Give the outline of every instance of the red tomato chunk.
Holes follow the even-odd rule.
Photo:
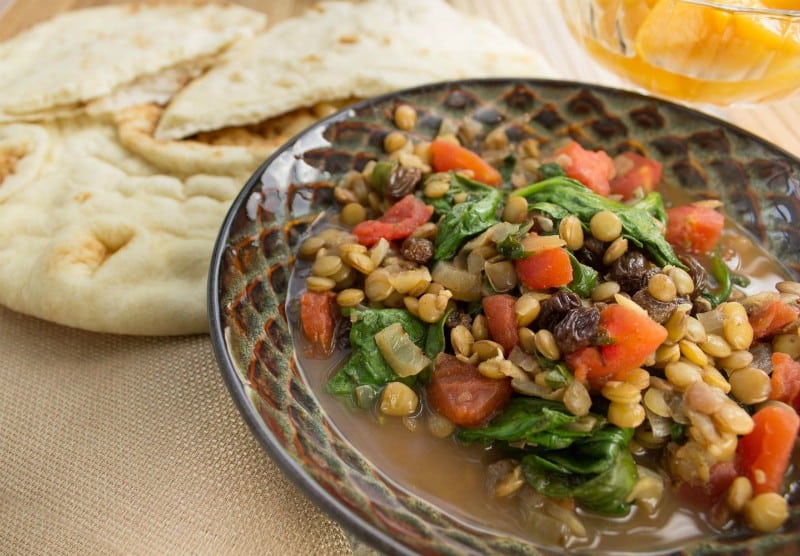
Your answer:
[[[613,177],[615,170],[614,162],[605,151],[589,151],[573,140],[564,147],[555,152],[556,160],[565,160],[564,170],[567,176],[579,181],[594,192],[607,197],[611,191],[609,180]],[[565,155],[560,159],[559,155]]]
[[[506,356],[516,346],[519,340],[518,327],[515,309],[516,298],[507,294],[497,294],[482,298],[482,306],[487,320],[487,324],[491,338],[502,346]]]
[[[441,353],[436,358],[430,382],[426,388],[428,401],[437,412],[457,425],[465,427],[477,427],[487,422],[501,410],[509,401],[513,392],[509,379],[491,379],[481,374],[475,366],[461,361],[449,354]]]
[[[335,294],[331,292],[319,292],[307,291],[302,294],[301,301],[301,318],[304,334],[311,344],[311,350],[310,357],[319,358],[325,358],[330,356],[334,347],[334,335],[336,323]]]
[[[432,216],[434,208],[426,204],[410,194],[404,197],[392,206],[377,220],[367,220],[360,223],[353,228],[353,233],[358,239],[359,243],[368,247],[373,245],[383,238],[389,241],[401,240],[407,238],[421,225],[427,222]]]
[[[625,200],[632,198],[636,190],[640,189],[645,194],[657,190],[662,177],[662,165],[658,162],[634,152],[628,151],[614,158],[616,174],[610,182],[610,193],[620,195]]]
[[[431,156],[431,164],[435,172],[467,170],[472,172],[472,177],[477,181],[493,186],[499,186],[502,182],[502,176],[498,171],[476,153],[449,141],[435,140],[430,143],[429,151]]]
[[[667,209],[668,224],[665,234],[667,241],[676,248],[703,254],[711,252],[717,246],[724,224],[724,216],[713,209],[692,205],[686,205]]]

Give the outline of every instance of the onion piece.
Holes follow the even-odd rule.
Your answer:
[[[478,273],[474,274],[464,269],[460,269],[448,261],[438,261],[434,267],[431,274],[433,281],[440,284],[445,288],[451,291],[453,295],[453,299],[463,301],[477,301],[481,299],[481,274]]]
[[[393,371],[400,377],[406,377],[418,374],[430,365],[431,361],[422,351],[419,347],[414,344],[400,323],[394,323],[375,334],[375,341],[381,354]]]

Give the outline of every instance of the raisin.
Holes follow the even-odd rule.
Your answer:
[[[583,246],[574,253],[579,262],[585,265],[593,268],[597,270],[602,270],[605,266],[603,262],[603,258],[607,244],[591,236],[587,236],[584,240]]]
[[[593,344],[597,335],[600,316],[600,311],[595,307],[579,307],[568,312],[555,327],[553,334],[560,351],[565,354],[571,353],[579,349]]]
[[[410,237],[403,241],[401,249],[402,256],[409,260],[417,263],[423,265],[427,264],[432,258],[434,254],[434,244],[428,239],[416,237]]]
[[[540,313],[537,319],[538,326],[553,331],[556,325],[565,317],[568,312],[581,306],[581,299],[576,293],[565,291],[559,291],[541,303],[541,308]]]
[[[452,329],[459,325],[462,325],[471,330],[472,324],[472,318],[469,313],[464,312],[457,310],[453,310],[455,311],[450,312],[445,322],[445,327],[448,329]]]
[[[632,296],[633,301],[645,309],[650,317],[652,319],[660,324],[664,324],[668,320],[675,310],[680,302],[687,300],[678,298],[668,302],[664,302],[657,299],[650,295],[646,289],[641,289]]]
[[[628,251],[613,262],[610,269],[610,278],[618,283],[622,291],[631,294],[635,293],[646,286],[651,276],[658,272],[658,268],[649,261],[641,251]]]
[[[400,199],[410,193],[415,189],[422,179],[422,173],[419,168],[399,166],[392,171],[385,188],[385,196],[395,199]]]

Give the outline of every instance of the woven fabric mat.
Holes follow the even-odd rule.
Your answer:
[[[351,554],[350,542],[338,526],[313,505],[273,464],[248,430],[226,390],[214,358],[208,336],[172,338],[142,338],[95,334],[63,327],[0,309],[0,534],[0,553],[21,554],[167,554]]]

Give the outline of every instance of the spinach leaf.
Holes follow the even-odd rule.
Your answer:
[[[407,382],[415,377],[400,379],[386,362],[380,352],[374,338],[377,332],[396,322],[400,322],[413,343],[422,349],[426,340],[427,326],[406,310],[398,309],[364,309],[344,311],[354,320],[349,335],[352,352],[348,359],[326,385],[327,391],[335,395],[352,396],[357,387],[365,385],[382,386],[391,381],[400,380]]]
[[[528,444],[550,449],[564,449],[577,440],[591,435],[592,431],[577,430],[568,426],[580,418],[569,412],[563,404],[538,398],[526,397],[518,397],[512,399],[500,415],[495,418],[488,424],[478,428],[462,429],[457,432],[457,439],[466,442],[482,442],[487,444],[496,441],[511,443],[523,441]],[[597,423],[604,423],[603,419],[598,416]]]
[[[526,251],[520,241],[527,236],[533,223],[529,222],[519,225],[517,231],[510,233],[502,240],[496,244],[497,251],[507,259],[519,259],[527,257],[531,252]]]
[[[668,263],[686,270],[686,266],[676,256],[671,246],[666,240],[654,217],[646,210],[608,199],[593,192],[574,179],[559,176],[547,179],[518,190],[512,194],[523,196],[533,205],[543,202],[555,204],[565,209],[568,213],[575,214],[584,224],[588,224],[594,214],[602,210],[612,211],[619,217],[622,223],[623,235],[638,246],[643,246],[655,263],[662,267]]]
[[[660,221],[665,224],[667,223],[667,216],[662,197],[659,192],[651,192],[631,206],[637,209],[644,210]]]
[[[565,176],[566,174],[562,166],[554,162],[542,164],[539,168],[539,172],[540,180],[544,180],[549,178],[561,176]]]
[[[465,202],[455,203],[439,222],[435,243],[436,250],[433,257],[437,260],[444,260],[451,259],[465,240],[482,232],[498,222],[496,215],[497,210],[504,195],[502,191],[456,174],[451,174],[451,191],[445,196],[452,199],[453,191],[457,191],[468,194]]]
[[[385,161],[380,161],[375,164],[370,178],[370,182],[373,188],[382,196],[383,196],[385,188],[393,172],[398,165],[396,161],[387,162]]]
[[[453,309],[448,309],[439,321],[428,325],[424,348],[425,355],[433,361],[438,354],[444,351],[446,346],[445,333],[445,322]]]
[[[727,300],[732,290],[733,282],[731,272],[729,268],[723,259],[718,248],[711,254],[710,261],[710,268],[711,274],[719,286],[716,292],[708,289],[702,293],[702,297],[706,298],[711,303],[712,307],[716,307]]]
[[[567,289],[571,290],[583,298],[588,298],[595,287],[599,276],[598,272],[591,267],[580,263],[574,255],[568,251],[568,253],[573,272],[573,280],[567,285]]]
[[[637,481],[636,466],[628,446],[633,434],[633,429],[623,429],[609,425],[595,432],[591,437],[579,439],[566,449],[540,452],[523,456],[521,460],[524,475],[529,484],[540,493],[555,498],[575,498],[576,502],[587,509],[611,515],[625,515],[631,506],[625,499]]]

